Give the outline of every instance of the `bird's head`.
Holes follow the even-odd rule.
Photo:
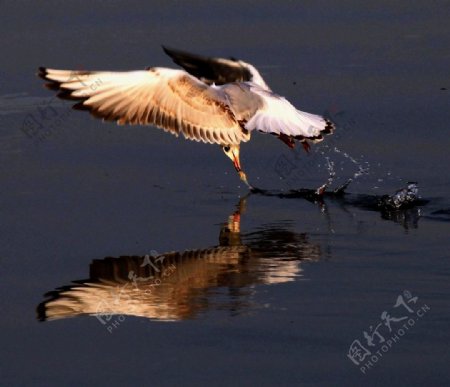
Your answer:
[[[238,173],[241,180],[251,189],[253,189],[253,188],[248,182],[246,175],[243,171],[240,164],[239,153],[239,145],[225,145],[227,146],[222,146],[222,148],[224,152],[232,161],[236,170]]]
[[[228,146],[223,146],[222,148],[224,152],[232,161],[237,172],[241,172],[242,171],[240,163],[239,154],[239,145],[226,145]]]

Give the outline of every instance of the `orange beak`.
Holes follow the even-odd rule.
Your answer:
[[[240,173],[242,170],[240,165],[239,156],[237,158],[236,155],[233,153],[235,152],[232,152],[233,158],[233,163],[235,168],[238,173]]]

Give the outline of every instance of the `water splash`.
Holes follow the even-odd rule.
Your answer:
[[[418,201],[419,197],[418,192],[418,182],[408,182],[406,187],[401,189],[397,191],[392,195],[385,195],[380,198],[378,203],[378,207],[383,209],[390,210],[397,210],[410,207],[414,205]]]
[[[325,157],[326,161],[326,167],[329,174],[326,182],[319,187],[315,190],[316,195],[323,195],[323,194],[328,186],[329,187],[333,182],[336,175],[335,168],[334,170],[335,163],[332,161],[330,161],[329,157]]]
[[[370,164],[367,162],[363,163],[358,161],[353,157],[346,152],[342,151],[336,147],[333,148],[334,152],[339,154],[341,155],[352,163],[357,166],[357,170],[353,175],[352,179],[354,180],[360,177],[360,176],[368,174],[370,169]]]
[[[370,164],[367,162],[362,163],[357,160],[346,152],[342,151],[334,146],[333,151],[344,157],[344,158],[352,163],[352,164],[357,166],[356,172],[342,184],[333,190],[334,194],[339,194],[343,193],[348,186],[355,180],[364,175],[368,175],[370,168]],[[322,195],[325,191],[327,187],[331,186],[335,179],[336,175],[335,162],[330,160],[330,158],[326,156],[325,158],[326,162],[326,166],[329,174],[327,181],[318,188],[315,191],[317,195]],[[341,172],[345,168],[341,167]],[[325,153],[321,151],[322,155]]]

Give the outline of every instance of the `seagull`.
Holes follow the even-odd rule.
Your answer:
[[[254,66],[241,60],[202,56],[162,46],[163,50],[183,69],[174,69],[162,67],[149,67],[143,70],[119,72],[106,71],[63,70],[40,67],[38,75],[47,81],[46,86],[58,92],[57,97],[77,101],[73,108],[88,111],[96,117],[109,121],[115,121],[120,125],[153,125],[177,136],[181,134],[187,139],[212,144],[218,144],[231,160],[242,181],[252,190],[240,162],[240,143],[249,141],[253,131],[273,134],[292,149],[298,140],[308,153],[310,147],[309,142],[315,143],[323,140],[323,135],[333,133],[335,125],[324,117],[298,110],[283,97],[274,93]]]

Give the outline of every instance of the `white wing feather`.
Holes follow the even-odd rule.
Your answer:
[[[181,133],[188,139],[224,145],[238,144],[249,140],[250,136],[236,119],[224,100],[220,91],[203,83],[184,71],[164,68],[153,68],[145,71],[112,72],[92,72],[46,69],[42,69],[42,77],[52,82],[61,92],[61,98],[77,99],[81,101],[76,107],[87,110],[99,118],[116,121],[120,124],[152,124],[176,135]]]
[[[250,120],[246,123],[245,128],[250,131],[255,130],[268,133],[280,134],[284,134],[288,136],[299,137],[312,138],[321,136],[321,132],[332,125],[321,116],[297,110],[294,106],[283,97],[257,87],[252,87],[251,90],[262,98],[263,102],[263,107],[258,110]]]

